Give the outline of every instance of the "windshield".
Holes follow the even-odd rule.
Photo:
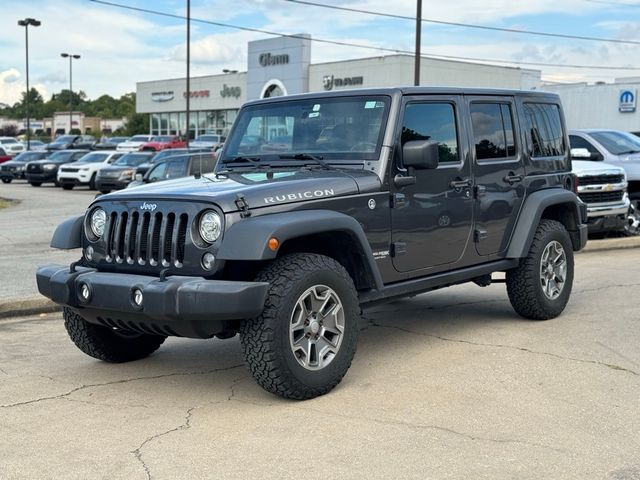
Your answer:
[[[74,136],[63,136],[56,138],[53,143],[68,143],[73,141],[76,137]]]
[[[601,132],[590,132],[589,134],[612,154],[617,155],[635,153],[640,153],[640,139],[632,135],[625,132],[609,131],[603,131]]]
[[[171,142],[173,139],[173,137],[169,136],[155,136],[150,140],[153,142]]]
[[[146,142],[149,140],[149,136],[143,135],[137,135],[128,139],[128,141],[135,142]]]
[[[14,159],[14,161],[21,162],[26,162],[41,159],[45,157],[47,153],[43,152],[25,152],[18,154]]]
[[[219,137],[216,135],[202,135],[195,139],[197,140],[195,141],[212,142],[217,142],[219,141]]]
[[[314,98],[253,105],[242,109],[231,134],[226,141],[227,146],[222,161],[228,163],[237,157],[246,156],[256,157],[260,160],[267,158],[268,163],[282,155],[288,157],[298,154],[310,154],[329,160],[377,160],[380,151],[386,118],[389,110],[390,98],[386,96],[347,96],[349,97]]]
[[[150,160],[153,156],[143,153],[130,153],[123,156],[116,161],[111,165],[116,166],[137,166],[145,162]]]
[[[86,155],[82,157],[81,157],[79,161],[83,163],[94,163],[103,162],[107,159],[108,155],[109,154],[99,153],[90,153]]]
[[[184,149],[167,149],[160,152],[153,158],[153,162],[156,163],[166,158],[178,155],[182,155],[188,152],[190,150]]]
[[[69,160],[72,155],[77,152],[75,151],[59,151],[55,153],[46,158],[49,160],[55,161],[56,162]]]

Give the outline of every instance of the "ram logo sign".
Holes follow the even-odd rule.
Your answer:
[[[623,113],[635,112],[636,108],[637,90],[631,91],[633,90],[621,90],[619,97],[619,111]]]

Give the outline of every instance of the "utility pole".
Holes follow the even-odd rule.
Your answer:
[[[414,85],[419,87],[420,83],[420,71],[421,49],[421,37],[422,15],[422,0],[417,0],[416,27],[416,37],[415,56]]]
[[[186,140],[186,148],[189,149],[190,137],[190,69],[190,0],[187,0],[187,28],[186,51]],[[197,130],[197,124],[196,127]]]

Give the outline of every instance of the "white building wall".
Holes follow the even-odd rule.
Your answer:
[[[539,89],[555,93],[560,96],[563,106],[568,129],[601,128],[629,131],[640,131],[640,113],[637,107],[635,112],[619,112],[619,105],[620,94],[622,90],[631,90],[640,93],[640,83],[620,83],[593,85],[582,84],[560,85],[545,85]],[[636,106],[640,107],[640,101]]]

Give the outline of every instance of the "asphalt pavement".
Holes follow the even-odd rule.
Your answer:
[[[0,320],[0,479],[249,479],[482,479],[585,479],[630,480],[640,478],[640,311],[638,303],[640,248],[579,254],[576,258],[576,279],[571,300],[562,317],[540,323],[517,318],[508,302],[503,284],[482,288],[471,284],[449,288],[378,307],[364,314],[358,352],[344,381],[331,394],[305,402],[285,401],[260,389],[245,368],[238,339],[204,341],[170,338],[157,353],[141,361],[116,365],[102,363],[81,354],[66,336],[60,314]]]

